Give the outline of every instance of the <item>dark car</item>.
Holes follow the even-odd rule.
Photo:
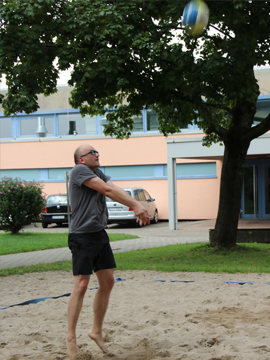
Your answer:
[[[50,224],[54,223],[60,225],[64,223],[68,223],[68,214],[67,195],[65,194],[60,194],[58,195],[50,195],[47,197],[46,204],[42,211],[42,226],[43,228],[47,228],[48,224]],[[71,208],[70,210],[70,215],[71,213]]]

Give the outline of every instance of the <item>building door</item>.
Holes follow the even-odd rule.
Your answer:
[[[243,186],[243,191],[241,205],[241,217],[246,218],[270,218],[270,159],[255,159],[253,160],[247,160],[246,164],[244,181]]]

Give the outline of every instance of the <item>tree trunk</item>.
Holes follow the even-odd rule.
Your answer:
[[[244,144],[239,141],[232,141],[225,144],[225,147],[220,186],[220,196],[218,213],[214,232],[211,241],[211,246],[214,247],[224,248],[224,247],[228,248],[236,246],[237,231],[239,218],[243,182],[244,176],[246,155],[248,150],[249,144]]]

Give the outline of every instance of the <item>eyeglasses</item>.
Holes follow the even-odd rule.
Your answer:
[[[80,156],[81,157],[83,157],[89,154],[91,154],[95,156],[98,156],[99,154],[99,152],[95,150],[93,150],[89,151],[89,152],[85,154]]]

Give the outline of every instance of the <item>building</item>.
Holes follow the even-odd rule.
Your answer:
[[[158,132],[158,123],[156,114],[150,110],[142,109],[142,115],[135,118],[134,130],[130,139],[120,140],[103,135],[103,119],[99,116],[82,118],[77,110],[71,109],[68,103],[70,88],[62,85],[56,94],[47,97],[39,96],[40,110],[32,114],[23,113],[7,118],[0,106],[0,177],[6,176],[17,177],[27,180],[43,181],[45,195],[66,192],[65,174],[74,166],[73,155],[76,148],[83,144],[92,144],[100,153],[101,170],[112,177],[112,181],[121,187],[142,186],[155,198],[159,211],[159,219],[168,220],[170,216],[181,220],[216,219],[219,197],[219,188],[222,164],[222,147],[213,146],[209,149],[201,146],[203,134],[196,126],[190,125],[179,133],[166,138]],[[263,136],[253,141],[248,153],[246,165],[247,169],[243,189],[241,217],[270,217],[270,131]],[[270,113],[270,69],[256,70],[262,94],[259,98],[257,106],[256,122]],[[169,198],[177,188],[176,202],[170,204],[176,211],[169,210]],[[175,163],[175,174],[172,173],[173,163]]]

